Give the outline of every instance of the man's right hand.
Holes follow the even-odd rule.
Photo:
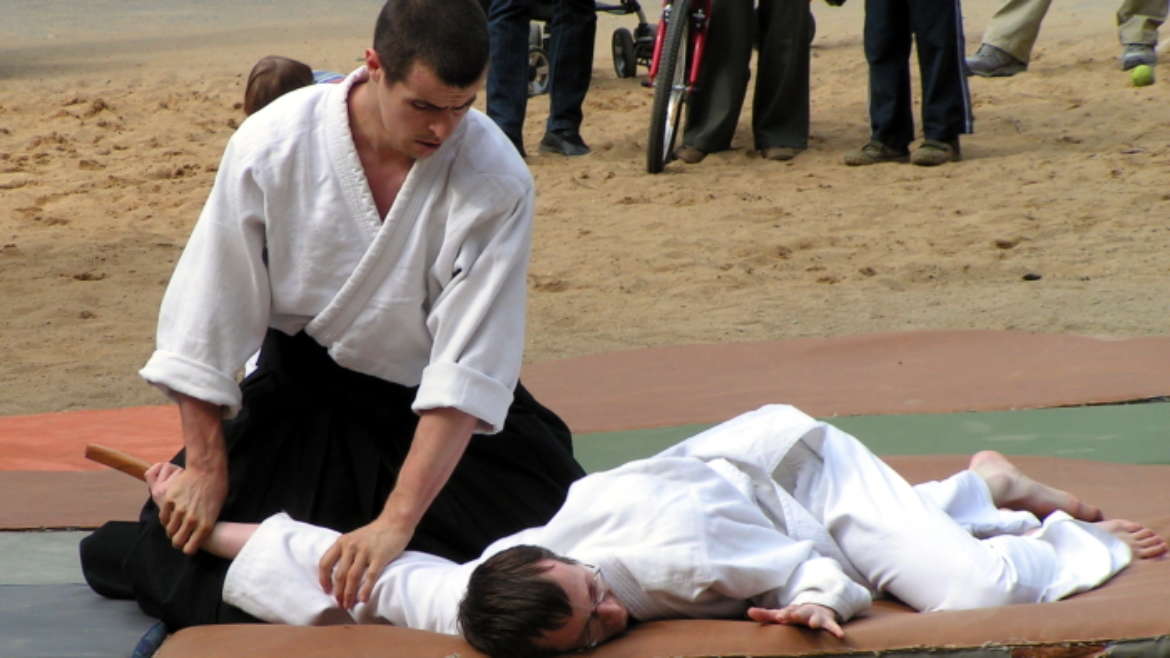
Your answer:
[[[228,491],[227,469],[225,465],[202,470],[190,466],[173,477],[160,507],[160,521],[173,545],[189,555],[195,554],[204,540],[214,528]]]

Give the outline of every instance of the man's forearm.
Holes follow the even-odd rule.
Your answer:
[[[222,410],[218,405],[182,394],[176,394],[181,420],[181,427],[186,457],[186,468],[196,471],[206,472],[227,471],[227,457],[221,422]]]
[[[415,528],[454,470],[466,449],[478,421],[472,416],[452,408],[422,411],[412,444],[393,489],[380,516],[382,520],[402,528]]]

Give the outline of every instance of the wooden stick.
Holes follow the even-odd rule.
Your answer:
[[[87,444],[84,457],[120,471],[140,480],[144,480],[144,473],[150,467],[149,463],[132,455],[119,450],[96,444]]]

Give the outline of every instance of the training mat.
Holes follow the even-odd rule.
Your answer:
[[[1024,409],[1137,400],[1170,395],[1170,369],[1150,365],[1170,363],[1170,337],[1115,339],[1005,331],[918,331],[829,338],[806,338],[760,343],[740,343],[649,348],[527,364],[521,378],[538,399],[562,416],[576,434],[713,423],[768,403],[790,403],[817,417]],[[181,447],[178,415],[174,405],[152,406],[0,417],[0,470],[57,471],[102,469],[82,457],[86,443],[101,443],[153,461],[168,459]]]
[[[1019,646],[1028,650],[1020,655],[1068,658],[1101,655],[1110,646],[1117,656],[1170,656],[1170,560],[1145,560],[1129,567],[1103,587],[1056,603],[1008,606],[981,610],[920,614],[887,600],[877,603],[866,615],[845,625],[846,641],[803,629],[727,620],[671,620],[645,624],[586,655],[602,658],[644,658],[648,656],[706,656],[729,655],[780,656],[869,652],[912,652],[969,649],[968,655],[1006,656]],[[168,639],[158,655],[164,658],[191,658],[206,656],[325,656],[343,654],[349,656],[480,656],[458,638],[384,626],[301,628],[272,625],[246,626],[208,626],[185,629]],[[1136,465],[1032,456],[1014,459],[1027,472],[1054,485],[1073,490],[1111,515],[1135,519],[1163,534],[1170,533],[1170,465]],[[945,477],[965,466],[966,458],[956,456],[894,456],[887,460],[912,482]]]
[[[623,430],[716,422],[770,402],[787,402],[816,417],[1022,409],[1127,401],[1164,396],[1170,393],[1170,369],[1152,365],[1170,363],[1170,337],[1115,339],[1008,331],[918,331],[829,338],[805,338],[771,342],[676,346],[617,352],[530,364],[524,371],[525,382],[535,395],[564,417],[575,433]]]
[[[859,438],[877,454],[970,454],[980,449],[995,449],[1013,455],[1047,455],[1129,463],[1170,464],[1170,447],[1165,428],[1170,427],[1170,403],[1156,403],[1016,411],[943,414],[857,416],[827,419]],[[110,519],[133,520],[147,496],[143,483],[108,469],[101,471],[0,471],[0,529],[94,527]],[[577,457],[588,471],[601,470],[655,453],[707,428],[709,424],[692,425],[579,435],[573,439]]]
[[[136,604],[129,601],[114,601],[100,597],[85,584],[69,583],[63,584],[15,585],[8,584],[0,585],[0,656],[7,658],[30,658],[94,656],[98,657],[129,656],[140,638],[156,621],[140,612]]]
[[[1170,442],[1167,438],[1167,429],[1170,425],[1170,402],[1147,403],[1014,411],[940,414],[875,415],[840,417],[823,419],[857,437],[878,455],[945,454],[970,454],[981,449],[992,449],[1014,455],[1045,455],[1127,463],[1170,464]],[[588,471],[601,470],[654,454],[711,426],[705,423],[649,429],[593,433],[574,436],[576,456]]]

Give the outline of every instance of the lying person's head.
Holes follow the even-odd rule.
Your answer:
[[[244,108],[245,115],[250,115],[264,107],[280,96],[293,90],[313,84],[314,80],[312,71],[308,65],[296,60],[280,56],[266,56],[256,63],[249,74],[245,89]]]
[[[624,631],[629,623],[629,615],[625,607],[609,590],[602,573],[596,568],[556,554],[542,547],[522,545],[501,551],[478,566],[470,577],[467,591],[459,606],[459,621],[462,634],[473,647],[491,656],[525,657],[550,655],[595,646]]]

